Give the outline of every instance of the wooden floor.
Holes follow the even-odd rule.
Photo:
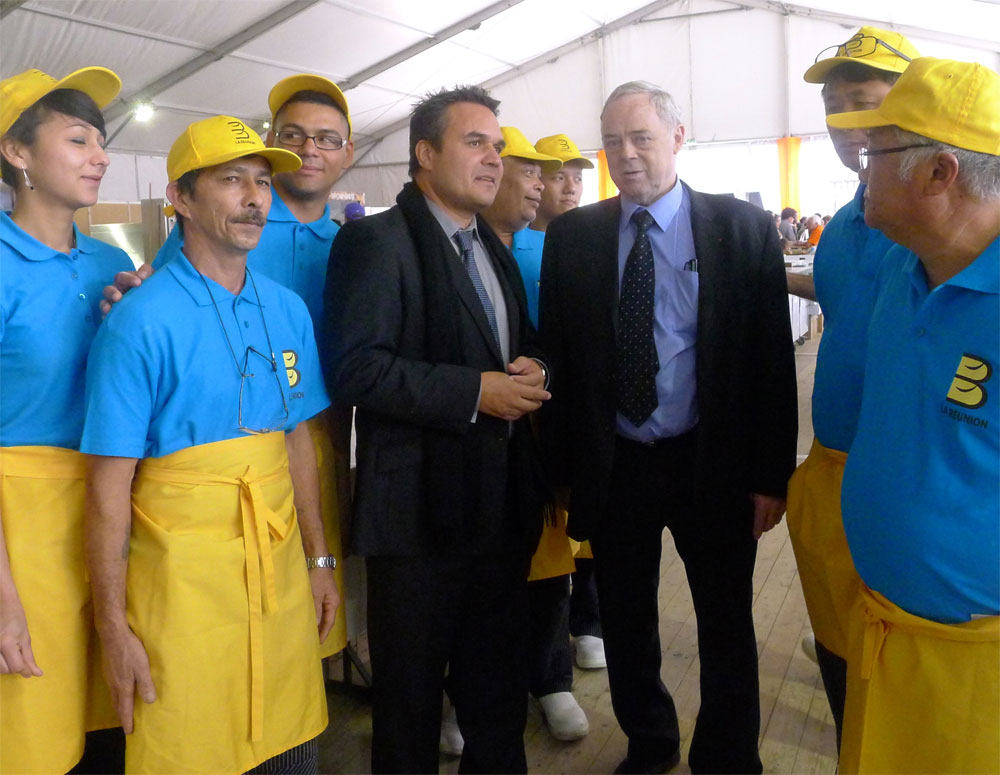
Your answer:
[[[798,644],[810,629],[785,522],[761,539],[754,578],[754,611],[759,657],[761,708],[761,756],[766,773],[835,773],[836,767],[834,727],[817,666],[804,655]],[[549,735],[537,705],[530,701],[525,740],[529,773],[611,773],[626,753],[626,740],[612,713],[606,671],[575,671],[574,694],[590,719],[590,735],[575,743],[559,743]],[[693,608],[683,569],[669,534],[665,530],[660,589],[660,630],[663,653],[663,679],[676,702],[682,739],[682,763],[674,772],[689,773],[686,756],[699,703],[699,665]],[[329,692],[331,724],[320,740],[320,771],[326,773],[368,773],[371,732],[370,709],[364,696],[339,689]],[[811,394],[818,337],[796,348],[800,413],[799,459],[807,454],[812,438],[809,398]],[[441,772],[457,773],[457,759],[441,758]]]

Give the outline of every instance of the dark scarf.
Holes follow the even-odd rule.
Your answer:
[[[496,504],[483,504],[484,478],[496,477],[496,471],[483,471],[482,434],[424,428],[424,480],[427,494],[426,513],[436,545],[442,549],[474,549],[487,537],[494,537],[500,525],[489,523],[487,515]],[[419,257],[424,296],[426,360],[432,363],[466,365],[463,337],[481,334],[462,321],[466,313],[455,289],[458,282],[468,282],[468,276],[452,245],[444,234],[416,184],[408,182],[396,198]],[[538,518],[545,495],[540,466],[526,417],[516,423],[510,443],[507,492],[497,494],[502,498],[514,499],[527,530],[528,542],[538,543],[531,526]],[[517,311],[520,331],[528,324],[522,280],[516,265],[503,244],[483,219],[477,218],[479,238],[489,254],[494,258],[493,265],[500,275],[505,295],[514,294],[518,304],[507,306]],[[506,422],[480,414],[478,423],[494,423],[502,430]],[[520,342],[511,342],[511,358],[517,358]],[[503,371],[505,367],[498,359],[493,368]]]

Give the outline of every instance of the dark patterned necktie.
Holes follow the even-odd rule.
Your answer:
[[[630,219],[638,227],[635,241],[627,257],[621,284],[618,315],[619,358],[617,372],[618,409],[635,426],[641,426],[655,410],[658,404],[655,380],[659,367],[654,337],[654,304],[655,272],[653,254],[647,231],[654,221],[648,210],[637,210]]]
[[[461,251],[461,258],[482,305],[491,330],[498,347],[502,350],[495,311],[479,272],[474,253],[472,230],[457,230],[454,235]]]

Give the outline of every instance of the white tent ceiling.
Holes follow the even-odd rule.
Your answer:
[[[92,63],[109,67],[123,76],[123,95],[108,109],[110,149],[127,160],[105,185],[142,193],[162,190],[162,159],[173,140],[191,120],[218,113],[231,113],[259,127],[267,118],[266,95],[272,83],[294,72],[315,72],[343,84],[351,107],[359,158],[343,181],[345,188],[369,191],[369,203],[390,199],[405,173],[405,122],[414,98],[428,91],[458,83],[483,83],[502,101],[501,122],[518,125],[530,138],[565,130],[586,150],[599,147],[597,118],[603,98],[618,83],[638,77],[657,82],[674,93],[686,118],[689,138],[700,143],[823,133],[825,126],[815,87],[801,82],[801,74],[821,47],[843,41],[863,22],[904,31],[925,54],[975,60],[1000,70],[1000,6],[992,0],[821,0],[787,3],[764,0],[452,0],[364,0],[0,0],[0,78],[34,66],[58,76]],[[131,121],[131,108],[142,99],[157,107],[152,122]]]

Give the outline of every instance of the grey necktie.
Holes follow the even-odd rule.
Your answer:
[[[471,229],[457,230],[454,235],[461,251],[461,258],[482,305],[491,330],[498,347],[502,351],[497,321],[495,311],[479,272],[475,259],[473,244],[473,233]]]

